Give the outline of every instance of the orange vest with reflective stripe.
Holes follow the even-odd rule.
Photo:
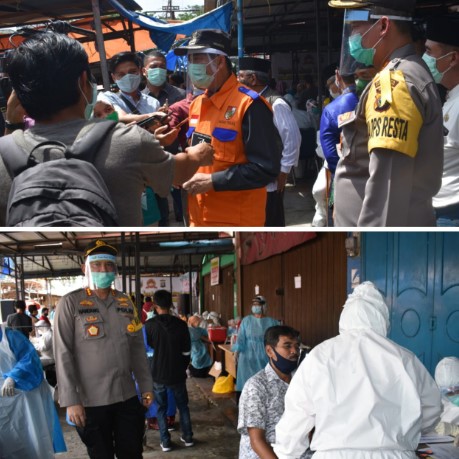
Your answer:
[[[239,85],[235,76],[231,75],[217,93],[213,94],[210,98],[204,95],[195,99],[190,106],[188,137],[196,133],[211,136],[211,143],[215,151],[213,165],[200,167],[198,172],[211,173],[225,170],[238,164],[243,164],[248,162],[245,152],[242,130],[242,121],[246,111],[253,101],[252,97],[239,91]],[[266,187],[241,191],[211,191],[193,196],[189,195],[188,199],[190,226],[264,226],[265,220],[266,194]]]

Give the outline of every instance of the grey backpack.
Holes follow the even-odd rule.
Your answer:
[[[45,141],[38,144],[30,151],[26,151],[17,144],[11,134],[0,138],[0,153],[6,168],[13,181],[8,198],[6,221],[7,226],[22,226],[33,227],[56,226],[88,227],[101,226],[118,226],[116,211],[105,182],[93,163],[96,155],[106,137],[117,123],[111,121],[105,121],[95,124],[88,133],[77,138],[73,145],[69,146],[57,141]],[[44,149],[43,158],[49,158],[50,149],[61,148],[65,156],[58,159],[45,159],[40,163],[33,154],[38,149]]]

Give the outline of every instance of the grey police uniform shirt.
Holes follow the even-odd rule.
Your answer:
[[[79,289],[64,296],[57,305],[54,323],[54,350],[59,390],[59,401],[61,408],[81,404],[86,407],[104,406],[124,401],[136,396],[135,377],[141,393],[152,391],[153,384],[147,361],[141,323],[128,296],[113,289],[106,300],[99,299],[94,293],[87,289]]]
[[[174,157],[163,149],[153,135],[138,126],[124,126],[120,122],[107,137],[96,156],[94,164],[107,185],[118,215],[118,222],[120,226],[142,226],[143,222],[141,206],[141,197],[145,185],[150,186],[161,196],[167,196],[172,184],[175,162]],[[96,120],[88,122],[82,119],[78,119],[49,125],[37,124],[23,133],[26,144],[26,151],[30,152],[33,146],[45,140],[57,140],[67,145],[71,145],[82,128],[87,125],[82,134],[91,127]],[[12,181],[1,159],[0,160],[0,226],[5,226],[7,202]],[[12,134],[16,138],[22,133],[16,132]],[[57,157],[63,156],[56,152]]]
[[[437,88],[426,66],[420,57],[416,55],[411,44],[397,50],[391,55],[389,65],[402,72],[410,95],[422,119],[422,123],[417,140],[417,151],[412,152],[412,156],[386,148],[378,148],[368,151],[369,129],[365,115],[367,101],[371,88],[378,79],[378,75],[365,90],[356,109],[355,119],[343,120],[341,157],[337,166],[335,178],[335,203],[334,220],[335,226],[355,227],[412,226],[431,226],[436,224],[432,204],[432,198],[440,189],[443,163],[443,132],[441,104]],[[397,99],[392,101],[392,110],[397,110]],[[412,127],[406,123],[408,130]]]

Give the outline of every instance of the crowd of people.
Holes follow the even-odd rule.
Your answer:
[[[34,34],[9,54],[7,69],[13,90],[6,111],[6,133],[13,133],[13,141],[29,154],[33,147],[35,161],[62,158],[63,152],[56,142],[69,146],[90,132],[101,119],[119,122],[107,131],[92,160],[110,197],[116,213],[114,223],[123,226],[171,225],[167,196],[173,196],[175,220],[189,226],[218,226],[285,227],[284,192],[287,178],[306,148],[314,153],[317,129],[319,146],[326,163],[314,190],[318,212],[312,224],[359,227],[456,225],[458,221],[457,138],[457,92],[459,77],[458,13],[428,18],[425,30],[412,24],[416,1],[375,0],[365,6],[332,0],[330,7],[349,8],[345,11],[342,55],[335,75],[325,75],[331,101],[321,111],[317,81],[306,75],[293,92],[278,84],[273,90],[270,60],[252,57],[240,57],[235,68],[231,60],[231,37],[221,30],[205,29],[195,31],[187,45],[174,48],[175,55],[187,57],[186,82],[170,83],[164,54],[155,50],[142,57],[136,52],[121,52],[110,59],[110,74],[117,91],[98,92],[85,51],[75,39],[50,31]],[[0,184],[0,226],[38,222],[31,213],[43,212],[37,205],[26,210],[14,198],[25,166],[19,168],[5,151],[11,143],[1,141]],[[443,108],[438,87],[446,88],[447,93]]]

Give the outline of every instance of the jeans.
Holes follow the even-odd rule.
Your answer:
[[[157,418],[160,432],[160,438],[163,445],[170,445],[170,436],[167,424],[167,389],[172,389],[180,415],[180,424],[183,438],[188,441],[192,440],[193,435],[190,414],[188,406],[188,396],[185,382],[172,385],[167,385],[155,383],[153,385],[153,390],[155,399],[158,404]]]
[[[86,424],[84,428],[77,427],[76,429],[81,439],[87,448],[88,454],[91,459],[113,459],[115,455],[119,459],[138,459],[142,458],[143,445],[142,446],[145,422],[145,410],[136,396],[123,402],[115,403],[111,405],[95,407],[86,407]]]

